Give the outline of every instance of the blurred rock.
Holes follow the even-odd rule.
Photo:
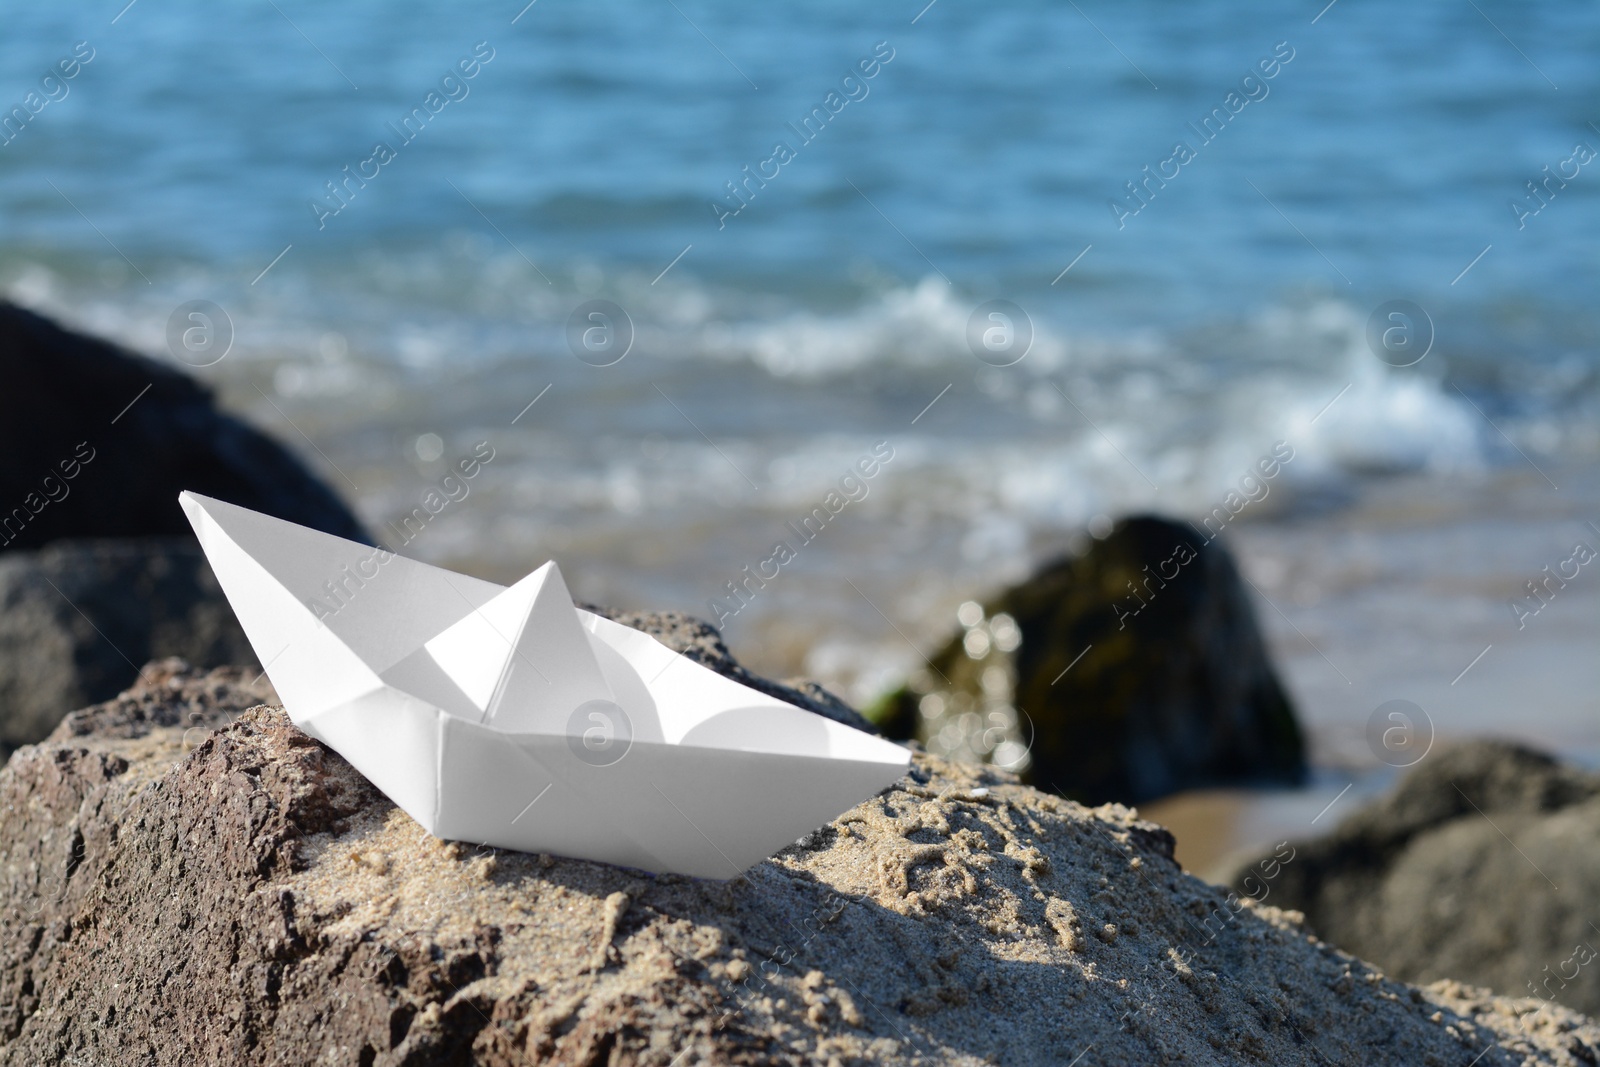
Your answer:
[[[103,341],[71,332],[33,313],[0,300],[0,480],[0,550],[34,548],[65,538],[193,536],[176,498],[185,488],[353,540],[368,540],[359,522],[342,502],[281,445],[216,407],[210,390],[183,373]]]
[[[202,666],[251,665],[257,661],[197,544],[190,538],[62,542],[37,551],[0,554],[0,760],[17,746],[43,739],[69,710],[111,698],[135,681],[139,663],[175,655]]]
[[[929,751],[954,758],[985,760],[1019,773],[1025,782],[1091,803],[1139,803],[1187,789],[1226,785],[1299,783],[1306,774],[1301,730],[1267,653],[1244,585],[1228,552],[1190,527],[1151,516],[1124,519],[1079,557],[1059,560],[980,607],[963,605],[962,630],[874,716],[891,737],[920,739]]]
[[[1293,845],[1295,856],[1269,881],[1244,869],[1234,880],[1240,890],[1279,906],[1301,910],[1319,935],[1409,981],[1423,982],[1448,977],[1512,996],[1533,996],[1593,1015],[1600,1009],[1600,778],[1512,743],[1484,740],[1436,750],[1406,776],[1391,795],[1347,818],[1327,837]]]
[[[1600,1027],[1578,1015],[1446,984],[1412,989],[1309,937],[1292,913],[1240,905],[1175,866],[1170,834],[1115,805],[1095,810],[1023,787],[1000,771],[921,755],[901,782],[728,883],[439,841],[425,833],[338,756],[298,731],[279,708],[238,709],[265,697],[237,669],[201,674],[163,663],[117,700],[70,715],[46,743],[21,749],[0,772],[0,1067],[52,1064],[352,1064],[358,1067],[805,1064],[1184,1063],[1527,1065],[1574,1067],[1600,1059]]]

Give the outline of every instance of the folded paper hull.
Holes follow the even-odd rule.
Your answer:
[[[318,610],[318,590],[349,577],[374,549],[186,493],[182,501],[227,596],[297,726],[337,751],[428,831],[439,837],[709,878],[730,878],[900,778],[910,759],[905,749],[750,689],[668,649],[648,635],[575,608],[553,563],[508,589],[393,556],[335,613]]]
[[[358,712],[323,714],[307,730],[349,757],[352,763],[423,826],[438,837],[530,852],[540,852],[715,879],[732,877],[895,781],[904,768],[878,762],[723,750],[634,740],[618,761],[599,767],[574,754],[566,736],[504,734],[417,706],[378,719]],[[424,748],[440,772],[431,778],[406,774],[406,762],[388,758],[400,748],[412,753]]]

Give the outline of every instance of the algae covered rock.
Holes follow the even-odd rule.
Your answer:
[[[981,759],[1018,772],[1025,782],[1088,802],[1141,802],[1196,787],[1263,783],[1296,784],[1305,774],[1304,744],[1292,707],[1268,657],[1246,589],[1227,550],[1191,526],[1148,516],[1124,519],[1080,556],[1059,560],[985,603],[964,603],[957,618],[962,628],[890,701],[880,720],[889,736],[919,739],[930,751],[959,759]]]

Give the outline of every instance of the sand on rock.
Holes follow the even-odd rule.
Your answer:
[[[1167,831],[1114,804],[1094,809],[1022,786],[998,771],[919,755],[906,779],[731,882],[705,881],[435,840],[369,785],[346,761],[297,730],[279,707],[244,708],[268,696],[244,671],[193,672],[168,662],[114,701],[70,715],[46,742],[18,750],[0,777],[0,1065],[333,1064],[633,1064],[680,1067],[702,1064],[1394,1064],[1417,1065],[1596,1064],[1600,1026],[1568,1010],[1446,983],[1412,988],[1315,939],[1292,913],[1242,902],[1180,870]]]

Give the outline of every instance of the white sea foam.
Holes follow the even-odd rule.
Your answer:
[[[878,494],[940,514],[1007,514],[1030,527],[1081,524],[1093,515],[1151,508],[1205,512],[1273,441],[1287,440],[1297,452],[1285,483],[1398,471],[1470,469],[1484,465],[1499,445],[1490,424],[1444,378],[1446,352],[1412,368],[1389,368],[1366,349],[1362,310],[1334,299],[1273,306],[1248,319],[1188,333],[1141,327],[1114,334],[1071,329],[1058,306],[1032,309],[1033,349],[1013,368],[985,367],[967,348],[966,323],[979,299],[931,276],[828,312],[706,289],[686,271],[653,290],[648,279],[600,277],[580,266],[585,286],[630,303],[638,338],[626,378],[579,365],[565,350],[564,317],[581,295],[531,285],[532,272],[468,241],[450,252],[452,264],[480,279],[476,288],[435,264],[375,261],[331,288],[286,264],[276,289],[242,287],[228,306],[238,334],[233,354],[206,379],[247,397],[261,377],[250,366],[265,360],[277,401],[291,418],[304,404],[337,405],[344,429],[388,426],[400,409],[428,420],[406,432],[452,433],[508,420],[524,402],[506,396],[506,381],[528,382],[528,397],[553,380],[562,396],[517,430],[542,442],[505,466],[542,506],[644,514],[718,500],[772,515],[801,503],[868,439],[890,438],[904,459]],[[10,298],[162,357],[169,309],[191,297],[203,272],[180,266],[144,285],[109,291],[26,263],[0,279]],[[657,373],[681,373],[697,361],[708,369],[673,397],[690,422],[658,421]],[[1530,448],[1567,443],[1582,435],[1543,412],[1519,424]],[[1019,538],[987,522],[965,540],[972,553],[1004,554]],[[653,458],[640,449],[641,425],[665,433]],[[437,293],[438,286],[475,293],[469,308]]]

